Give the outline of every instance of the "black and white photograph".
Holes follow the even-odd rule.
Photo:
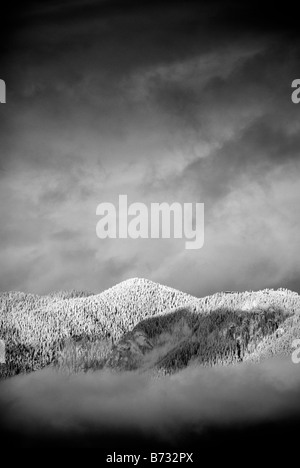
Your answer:
[[[182,465],[270,463],[298,464],[300,434],[300,15],[293,3],[225,0],[33,0],[1,4],[0,59],[0,445],[4,454],[23,457],[43,451],[43,463],[60,450],[76,459],[80,450],[98,456],[92,466],[152,466],[178,463]]]

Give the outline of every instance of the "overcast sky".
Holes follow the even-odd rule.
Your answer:
[[[291,102],[291,82],[300,76],[300,48],[296,21],[292,14],[275,16],[273,9],[262,12],[260,4],[239,2],[145,1],[78,1],[32,2],[12,17],[6,46],[1,45],[3,56],[1,77],[7,81],[7,103],[0,106],[0,289],[42,293],[63,289],[81,289],[98,292],[130,277],[145,277],[200,296],[222,290],[237,290],[286,287],[300,292],[299,231],[300,107]],[[96,206],[102,202],[116,202],[119,194],[128,194],[128,202],[201,202],[205,204],[205,243],[201,250],[185,250],[184,240],[137,240],[99,239],[96,235]]]

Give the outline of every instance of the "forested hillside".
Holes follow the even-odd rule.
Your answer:
[[[268,354],[273,345],[272,336],[287,317],[296,317],[300,309],[300,299],[298,294],[287,290],[266,290],[255,292],[241,292],[219,293],[203,298],[197,298],[171,288],[144,279],[134,278],[123,282],[99,294],[72,291],[55,293],[43,296],[14,292],[0,293],[0,338],[5,342],[6,352],[6,364],[0,364],[1,378],[24,372],[29,372],[53,364],[63,367],[67,364],[71,371],[87,370],[102,367],[109,354],[111,359],[116,359],[116,345],[124,343],[124,335],[137,327],[156,350],[166,347],[157,366],[164,369],[179,368],[194,359],[201,363],[234,362],[248,357],[261,347]]]
[[[273,354],[284,354],[291,353],[292,337],[300,337],[300,315],[292,315],[280,308],[270,308],[264,309],[255,309],[248,311],[219,309],[201,314],[194,313],[190,308],[182,308],[168,314],[147,319],[139,323],[131,332],[127,333],[113,349],[107,361],[107,366],[122,370],[155,369],[164,373],[173,373],[191,364],[208,366],[232,364],[246,360],[259,360],[272,354],[268,349],[273,349]],[[285,347],[278,344],[285,343]]]

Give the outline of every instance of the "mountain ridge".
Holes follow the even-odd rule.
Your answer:
[[[197,298],[181,291],[143,278],[134,277],[126,280],[97,294],[93,294],[81,291],[59,292],[41,296],[30,294],[14,292],[0,293],[0,338],[6,342],[7,360],[5,367],[1,366],[0,371],[4,377],[22,372],[27,372],[41,368],[56,362],[66,344],[70,339],[73,343],[84,341],[88,343],[104,341],[107,347],[109,342],[113,346],[142,321],[157,316],[167,314],[179,308],[187,308],[194,315],[208,314],[218,310],[230,312],[239,310],[245,312],[257,309],[262,310],[279,309],[291,315],[300,313],[300,296],[296,293],[285,289],[237,292],[221,292],[201,298]],[[97,365],[98,358],[96,354],[93,358]]]

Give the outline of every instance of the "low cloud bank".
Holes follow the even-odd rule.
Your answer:
[[[287,359],[274,359],[261,364],[242,364],[231,367],[202,368],[190,367],[175,375],[153,380],[147,376],[130,372],[120,373],[99,372],[67,376],[53,370],[45,370],[26,375],[12,378],[0,383],[0,408],[3,426],[8,430],[27,433],[48,431],[57,434],[87,434],[92,431],[137,431],[142,434],[154,434],[165,440],[175,437],[181,431],[188,427],[201,434],[207,427],[235,424],[253,424],[275,421],[279,418],[300,417],[300,368]]]

